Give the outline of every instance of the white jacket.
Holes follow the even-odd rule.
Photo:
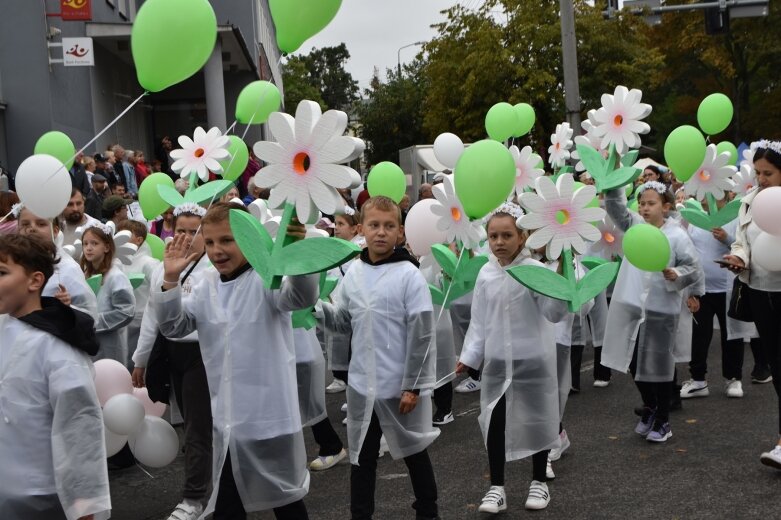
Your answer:
[[[59,290],[59,285],[63,286],[69,294],[71,298],[71,306],[87,314],[96,319],[97,315],[97,300],[95,294],[86,282],[84,273],[77,262],[69,255],[62,250],[58,250],[58,256],[59,262],[55,264],[54,273],[47,282],[42,292],[42,297],[54,297],[55,293]]]
[[[781,272],[771,272],[752,262],[751,253],[751,244],[761,232],[758,226],[753,221],[750,210],[752,202],[760,190],[756,189],[743,197],[738,219],[738,225],[734,242],[731,247],[731,254],[740,258],[744,263],[747,269],[741,272],[739,276],[742,281],[754,289],[771,292],[781,292]]]
[[[100,349],[94,360],[105,359],[112,359],[126,365],[129,358],[126,333],[123,329],[132,322],[135,314],[135,297],[128,277],[117,267],[113,265],[103,278],[101,286],[97,296],[97,318],[95,322],[96,335],[100,345]]]

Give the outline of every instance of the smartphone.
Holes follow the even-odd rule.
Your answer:
[[[714,260],[714,262],[725,268],[736,268],[740,270],[745,270],[745,267],[742,267],[736,264],[734,264],[725,260]]]

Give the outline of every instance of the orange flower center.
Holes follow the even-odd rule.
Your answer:
[[[451,210],[451,215],[454,221],[458,222],[461,220],[462,216],[461,212],[458,207],[452,207]]]
[[[558,151],[560,148],[560,143],[556,143],[555,145],[555,149]]]
[[[621,115],[616,115],[614,118],[614,126],[619,127],[623,124],[623,116]]]
[[[705,182],[709,181],[711,177],[711,176],[710,172],[706,170],[701,170],[698,174],[701,180]]]
[[[604,240],[608,243],[611,244],[615,242],[615,236],[612,234],[608,232],[605,232],[603,236]]]
[[[568,224],[570,221],[570,215],[569,211],[568,211],[564,209],[557,211],[555,219],[559,224],[564,225]]]
[[[304,152],[300,152],[293,158],[293,168],[295,172],[299,175],[305,175],[310,167],[311,162],[309,156]]]
[[[205,154],[205,150],[203,148],[199,148],[195,150],[194,155],[196,158],[200,158],[201,157]]]

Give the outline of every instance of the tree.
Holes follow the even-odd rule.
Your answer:
[[[358,83],[344,67],[350,55],[345,44],[341,42],[339,46],[333,47],[313,48],[311,52],[307,55],[291,57],[283,67],[283,79],[285,87],[286,108],[293,111],[299,100],[308,99],[319,102],[324,109],[335,109],[348,111],[359,97]],[[293,91],[289,91],[289,82],[293,83]]]
[[[423,70],[423,62],[417,60],[405,66],[400,76],[395,69],[387,69],[387,81],[382,83],[375,77],[370,88],[365,90],[365,99],[358,103],[356,107],[359,134],[367,143],[367,156],[369,164],[376,164],[382,161],[392,161],[398,163],[398,150],[414,145],[429,142],[423,130],[423,102],[427,86]]]
[[[284,88],[285,107],[288,112],[294,112],[300,101],[307,99],[318,103],[322,109],[327,109],[326,105],[318,88],[313,83],[309,75],[306,64],[302,58],[298,56],[292,56],[282,67],[283,82]]]

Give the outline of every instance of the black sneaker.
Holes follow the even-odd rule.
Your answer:
[[[753,384],[763,384],[771,382],[773,381],[772,375],[768,367],[755,367],[751,375],[751,380]]]
[[[439,426],[447,424],[454,421],[454,417],[452,411],[446,413],[438,410],[434,415],[432,422],[434,426]]]

